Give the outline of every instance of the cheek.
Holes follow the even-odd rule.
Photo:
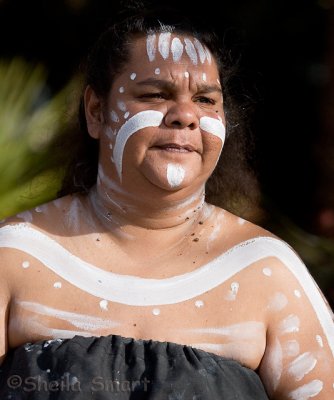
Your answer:
[[[214,135],[209,133],[204,132],[202,135],[203,151],[203,158],[205,159],[209,157],[215,159],[215,160],[219,158],[221,152],[224,144],[221,139]]]

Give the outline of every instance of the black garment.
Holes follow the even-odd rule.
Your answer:
[[[161,342],[150,340],[137,340],[116,335],[110,335],[105,337],[88,337],[76,336],[72,339],[45,341],[23,345],[9,352],[0,370],[0,400],[23,400],[27,399],[40,400],[134,400],[269,400],[258,376],[253,370],[242,366],[237,362],[220,356],[187,346],[169,342]]]

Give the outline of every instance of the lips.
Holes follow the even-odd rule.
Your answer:
[[[158,144],[152,147],[155,149],[158,149],[167,151],[172,152],[179,152],[188,153],[196,151],[196,150],[193,146],[189,144],[169,143],[166,143],[162,144]]]

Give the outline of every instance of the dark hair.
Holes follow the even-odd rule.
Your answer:
[[[90,85],[98,96],[105,100],[109,92],[115,78],[122,70],[128,61],[129,57],[129,46],[134,38],[152,33],[157,33],[172,29],[175,33],[191,35],[196,38],[209,49],[217,62],[224,99],[224,107],[227,123],[227,136],[221,158],[214,172],[206,184],[206,196],[208,201],[234,211],[238,210],[239,214],[243,212],[240,207],[247,206],[257,200],[258,193],[256,179],[248,164],[246,149],[250,144],[245,124],[246,106],[242,104],[239,89],[237,69],[237,61],[232,57],[231,52],[224,49],[223,43],[217,35],[199,22],[191,21],[172,10],[164,8],[145,11],[128,12],[122,13],[120,18],[105,29],[92,48],[87,58],[84,73],[85,77],[84,86]],[[90,137],[88,133],[82,97],[79,108],[79,129],[75,147],[75,153],[68,166],[59,196],[81,191],[87,191],[96,183],[98,163],[98,141]]]

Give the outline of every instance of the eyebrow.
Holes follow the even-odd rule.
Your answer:
[[[141,81],[137,82],[137,85],[142,86],[153,86],[159,88],[164,88],[170,90],[174,89],[175,88],[175,84],[167,80],[158,79],[152,78],[148,78],[148,79]],[[222,92],[220,85],[215,84],[211,85],[204,83],[202,83],[198,85],[198,92],[202,92],[206,93],[217,92],[221,94]]]

